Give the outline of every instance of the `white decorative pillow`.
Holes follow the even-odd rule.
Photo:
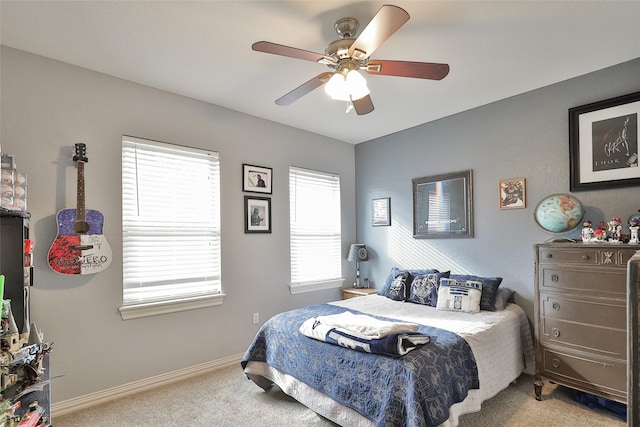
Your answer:
[[[480,310],[480,303],[482,292],[482,282],[469,280],[461,280],[441,278],[438,291],[437,310],[459,311],[473,313],[478,313]]]

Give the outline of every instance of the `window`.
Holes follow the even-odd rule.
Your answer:
[[[218,153],[130,137],[123,135],[122,144],[123,298],[123,307],[119,310],[124,319],[220,304],[222,300],[220,262],[220,173]]]
[[[295,293],[337,287],[342,285],[341,271],[341,221],[340,198],[340,179],[337,175],[293,167],[289,168],[290,216],[291,293]]]

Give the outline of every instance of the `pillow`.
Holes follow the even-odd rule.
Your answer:
[[[402,270],[396,267],[392,267],[391,270],[378,294],[384,296],[386,296],[387,293],[391,284],[398,272],[406,271],[412,276],[416,276],[421,274],[436,273],[439,271],[435,269],[416,269],[410,270],[406,269]]]
[[[483,283],[479,281],[442,278],[438,290],[437,310],[459,311],[473,313],[478,313],[480,310],[480,303],[482,292]]]
[[[409,273],[405,271],[402,271],[397,273],[392,282],[385,296],[393,300],[400,301],[405,301],[407,297],[407,292],[408,282],[410,281],[410,277]]]
[[[504,310],[507,305],[513,301],[513,297],[514,291],[508,288],[500,288],[497,293],[495,304],[496,310]]]
[[[414,277],[411,283],[408,300],[406,301],[436,307],[438,296],[438,287],[441,278],[448,278],[450,274],[450,271],[445,272],[421,274]]]
[[[478,281],[482,282],[482,295],[480,303],[480,310],[496,311],[495,302],[498,289],[503,279],[500,277],[482,277],[470,275],[449,275],[453,279],[467,281]]]

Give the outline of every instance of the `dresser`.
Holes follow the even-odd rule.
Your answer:
[[[559,384],[626,404],[627,394],[627,262],[640,249],[640,245],[617,244],[548,243],[535,245],[535,272],[534,321],[536,356],[535,379],[535,393],[537,401],[542,399],[543,378]]]
[[[629,328],[628,335],[628,383],[627,388],[628,392],[627,407],[627,426],[633,426],[640,425],[640,252],[637,252],[629,262],[627,272],[627,292],[628,300],[627,315]]]

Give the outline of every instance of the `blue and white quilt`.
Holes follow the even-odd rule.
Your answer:
[[[438,426],[448,418],[450,406],[465,399],[470,390],[479,388],[478,372],[474,356],[467,342],[457,334],[434,327],[421,325],[416,332],[429,338],[429,342],[400,357],[391,357],[352,350],[313,339],[302,334],[299,329],[303,322],[313,317],[339,314],[345,312],[346,308],[328,304],[319,304],[279,314],[270,319],[261,327],[241,362],[243,370],[249,361],[259,361],[288,374],[361,414],[378,426],[401,425],[420,427]],[[374,316],[381,320],[394,321],[388,318]],[[362,314],[353,310],[348,310],[356,314]]]

